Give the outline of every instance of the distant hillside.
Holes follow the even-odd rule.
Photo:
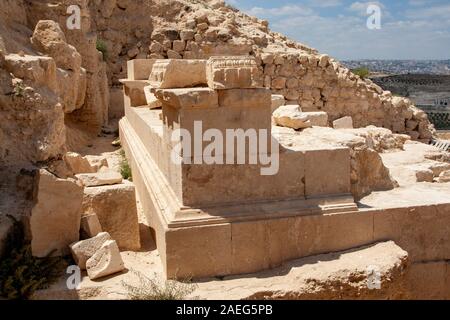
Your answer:
[[[392,74],[420,74],[443,75],[450,75],[450,60],[350,60],[342,62],[345,66],[351,69],[363,68],[364,67],[375,73]]]

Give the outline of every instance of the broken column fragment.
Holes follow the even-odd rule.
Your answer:
[[[69,246],[73,257],[75,261],[80,268],[80,269],[85,270],[86,268],[86,261],[96,253],[106,241],[111,240],[111,236],[107,232],[103,232],[92,238],[85,240],[73,243]]]
[[[121,257],[119,249],[116,241],[112,240],[107,240],[95,253],[94,255],[87,260],[86,265],[87,272],[90,279],[93,280],[100,278],[123,271],[125,268],[124,263]]]

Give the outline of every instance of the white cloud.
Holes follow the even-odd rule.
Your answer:
[[[336,7],[340,6],[343,4],[341,0],[319,0],[321,1],[314,0],[310,0],[310,6],[315,7],[323,8]]]
[[[275,30],[286,34],[290,37],[315,48],[322,52],[328,53],[339,59],[360,59],[364,58],[383,59],[444,59],[450,50],[450,21],[441,29],[437,31],[434,21],[414,20],[393,20],[382,24],[382,30],[369,30],[366,26],[366,18],[357,16],[351,16],[325,17],[317,15],[302,17],[287,17],[271,24]]]
[[[272,17],[291,16],[296,15],[305,16],[313,14],[315,12],[311,8],[301,5],[286,5],[286,6],[275,8],[268,8],[254,7],[247,11],[247,13],[254,16],[263,17]]]
[[[226,0],[225,2],[230,5],[235,6],[237,6],[239,4],[237,0]]]
[[[376,5],[380,7],[382,9],[386,9],[386,8],[383,3],[379,2],[380,1],[361,2],[357,1],[357,2],[352,3],[348,9],[353,12],[355,12],[361,16],[367,16],[367,8],[371,5]]]
[[[406,12],[406,16],[412,19],[441,19],[439,20],[433,21],[437,24],[448,22],[450,18],[450,4],[446,5],[441,5],[429,6],[425,8],[415,9],[409,10]]]
[[[433,0],[427,0],[427,4],[420,0],[409,0],[410,6],[399,7],[389,4],[385,6],[381,1],[355,1],[344,8],[342,0],[327,0],[319,1],[305,0],[300,4],[294,4],[270,8],[254,7],[246,13],[267,19],[271,22],[272,29],[285,34],[291,38],[315,48],[322,52],[327,53],[339,59],[358,59],[369,58],[378,59],[448,59],[450,50],[450,4],[443,4]],[[378,4],[382,9],[382,30],[369,30],[366,25],[368,15],[367,8],[371,4]],[[336,8],[339,4],[343,6],[334,16],[322,14],[321,8]],[[398,8],[391,14],[388,9],[389,7]]]

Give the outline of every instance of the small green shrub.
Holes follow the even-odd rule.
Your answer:
[[[24,95],[25,87],[23,83],[21,82],[16,82],[14,85],[13,93],[15,97],[23,97]]]
[[[361,68],[358,68],[351,70],[353,73],[359,76],[363,79],[367,78],[370,74],[370,73],[369,69],[364,67],[359,67]]]
[[[126,158],[125,152],[122,148],[120,151],[120,154],[122,159],[120,165],[120,172],[123,178],[127,180],[132,181],[132,171],[130,166]]]
[[[58,257],[56,258],[37,258],[32,256],[31,247],[30,243],[24,240],[24,236],[23,225],[11,217],[14,221],[13,229],[6,240],[5,250],[5,254],[0,263],[0,296],[12,300],[18,300],[29,299],[36,290],[47,288],[51,283],[56,281],[63,273],[68,264],[64,259]]]
[[[165,281],[161,281],[153,280],[136,271],[130,271],[138,277],[138,285],[134,286],[126,283],[122,280],[122,285],[127,291],[127,295],[130,300],[183,300],[196,289],[196,285],[190,283],[190,281],[185,281],[181,282],[169,280]]]
[[[103,56],[103,60],[107,60],[108,56],[108,49],[106,44],[103,40],[99,39],[98,39],[96,43],[96,47],[98,51],[102,52]]]

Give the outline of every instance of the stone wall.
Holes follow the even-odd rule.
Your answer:
[[[425,113],[415,108],[409,100],[393,96],[368,80],[360,79],[333,59],[305,45],[293,41],[278,33],[270,32],[267,21],[248,16],[218,0],[189,1],[185,0],[62,0],[58,1],[40,0],[18,1],[0,0],[3,23],[0,27],[0,48],[4,55],[21,53],[36,57],[53,56],[31,45],[30,39],[39,20],[52,20],[58,23],[64,35],[67,45],[73,46],[81,57],[80,76],[76,71],[56,65],[57,84],[64,89],[55,92],[54,105],[61,103],[54,114],[47,114],[43,125],[37,130],[34,123],[22,124],[16,119],[22,113],[12,112],[10,116],[9,131],[2,130],[0,135],[9,136],[8,132],[29,132],[24,141],[39,140],[39,144],[32,148],[24,148],[22,157],[31,160],[44,160],[59,154],[66,142],[55,137],[67,135],[68,141],[73,131],[61,126],[61,120],[77,130],[97,132],[108,121],[109,93],[120,84],[119,80],[126,77],[126,64],[128,60],[138,58],[202,59],[217,55],[251,55],[256,57],[262,76],[261,82],[274,93],[283,95],[287,103],[298,103],[305,111],[320,110],[328,112],[330,122],[342,116],[352,116],[355,127],[362,127],[371,124],[385,127],[399,133],[408,133],[414,138],[426,141],[432,137],[433,131]],[[78,5],[81,9],[81,30],[67,30],[66,23],[69,16],[66,9],[71,5]],[[72,91],[71,84],[79,83],[86,88],[75,107],[67,105],[67,92]],[[10,93],[11,79],[6,79],[12,70],[6,70],[3,95]],[[29,98],[30,109],[35,110],[35,100]],[[33,117],[26,111],[21,116],[32,121]],[[11,146],[21,137],[12,135]],[[4,143],[2,153],[10,152]],[[30,79],[26,86],[36,87]],[[104,46],[103,54],[96,49]],[[37,156],[40,150],[48,150]],[[62,116],[58,108],[64,110]],[[17,74],[13,77],[21,79]]]
[[[364,80],[353,74],[338,62],[326,55],[319,54],[316,50],[290,40],[284,36],[269,30],[267,21],[248,16],[218,1],[170,1],[171,6],[167,6],[168,1],[160,1],[124,0],[120,1],[110,0],[102,2],[103,6],[94,7],[96,25],[100,39],[105,42],[108,52],[108,75],[111,85],[118,85],[121,78],[126,78],[126,60],[144,58],[167,59],[204,59],[214,55],[252,55],[256,57],[263,75],[264,86],[271,89],[273,93],[284,95],[287,104],[299,104],[304,111],[322,110],[328,112],[330,122],[344,116],[352,116],[356,128],[371,125],[385,127],[397,133],[409,133],[413,139],[430,139],[434,131],[424,113],[416,109],[409,100],[395,97],[389,92],[384,91],[370,80]],[[125,16],[130,18],[125,25],[123,21]]]

